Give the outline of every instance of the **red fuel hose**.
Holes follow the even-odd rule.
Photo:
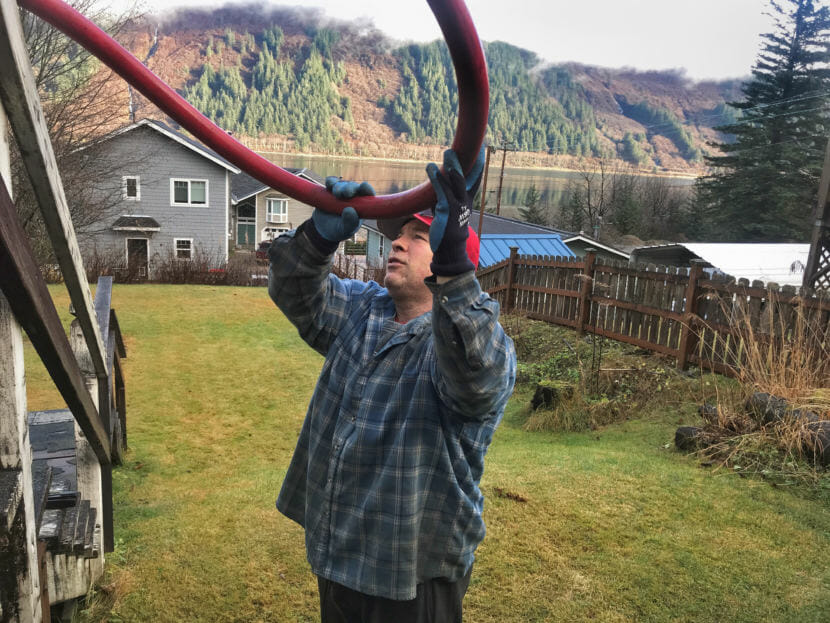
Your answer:
[[[65,33],[111,68],[185,129],[229,161],[256,179],[302,202],[338,215],[348,205],[352,205],[363,218],[382,218],[406,215],[431,207],[435,202],[435,195],[428,181],[402,193],[373,197],[358,197],[345,202],[336,199],[322,187],[295,176],[250,150],[205,117],[106,33],[77,11],[59,0],[18,0],[18,4]],[[469,13],[463,0],[427,0],[438,22],[447,43],[455,69],[459,95],[459,117],[453,146],[466,173],[471,167],[485,136],[489,105],[489,88],[486,64],[481,44]]]

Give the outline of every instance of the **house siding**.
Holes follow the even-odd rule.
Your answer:
[[[273,189],[266,189],[256,195],[256,230],[257,240],[261,241],[268,238],[265,233],[266,228],[270,227],[294,229],[311,217],[314,208]],[[283,199],[287,199],[287,218],[286,222],[280,223],[273,223],[266,220],[267,211],[266,200],[270,198]]]
[[[366,249],[367,264],[370,266],[385,266],[391,246],[391,242],[378,232],[364,228],[366,231],[367,248]],[[383,253],[381,257],[380,253],[380,245],[382,240],[383,242]]]
[[[227,169],[213,162],[149,127],[138,127],[111,138],[96,149],[103,150],[109,160],[125,163],[112,180],[102,180],[102,186],[117,185],[120,189],[123,176],[140,175],[140,200],[123,200],[111,209],[99,231],[84,235],[80,245],[85,253],[96,251],[122,260],[126,266],[126,238],[147,238],[151,279],[159,263],[174,255],[174,238],[192,239],[194,253],[204,253],[213,267],[227,261],[228,227],[228,199],[229,195]],[[207,206],[171,206],[171,179],[207,180]],[[160,224],[160,232],[125,232],[112,230],[112,223],[122,215],[150,216]]]

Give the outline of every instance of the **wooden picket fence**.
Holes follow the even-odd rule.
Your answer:
[[[702,262],[694,262],[690,269],[651,265],[632,265],[598,258],[591,250],[582,258],[520,256],[514,247],[509,258],[477,273],[482,288],[499,301],[504,311],[574,328],[580,333],[592,333],[676,358],[678,367],[684,369],[693,364],[734,376],[744,363],[747,352],[745,341],[748,336],[785,337],[797,329],[806,333],[820,351],[826,353],[830,342],[830,298],[809,295],[791,286],[780,287],[772,283],[737,281],[729,277],[709,279],[702,269]]]

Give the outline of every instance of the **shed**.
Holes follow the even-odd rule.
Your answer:
[[[738,279],[745,278],[751,281],[755,280],[799,287],[802,283],[803,275],[809,253],[810,245],[806,243],[678,243],[634,248],[631,254],[631,263],[655,263],[682,267],[689,266],[692,260],[701,260],[705,262],[704,270],[710,274],[724,274]]]

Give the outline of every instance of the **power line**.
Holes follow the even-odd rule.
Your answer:
[[[810,93],[818,93],[814,95],[803,94],[770,102],[741,110],[746,112],[788,103],[793,103],[830,96],[830,90],[807,92]],[[728,113],[720,113],[706,116],[697,121],[683,120],[677,120],[674,122],[666,122],[642,126],[647,130],[652,130],[656,128],[672,127],[676,125],[688,126],[691,125],[699,125],[702,120],[729,117]],[[765,119],[764,115],[758,117],[754,117],[752,121]],[[730,125],[742,124],[744,121],[738,120]],[[808,112],[806,111],[797,111],[800,112]]]

